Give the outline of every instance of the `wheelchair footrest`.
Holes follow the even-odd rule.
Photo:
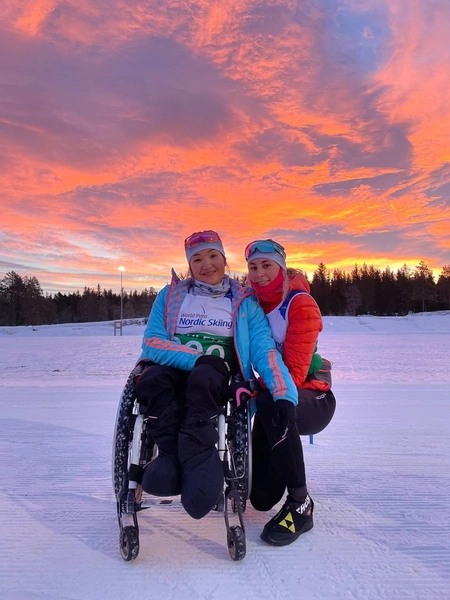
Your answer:
[[[140,506],[139,510],[143,510],[148,508],[161,506],[168,507],[166,506],[173,507],[182,507],[181,502],[179,496],[171,497],[157,497],[151,496],[145,498],[139,506]]]

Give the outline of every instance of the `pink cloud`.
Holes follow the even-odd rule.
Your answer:
[[[250,238],[280,233],[299,265],[313,271],[319,259],[334,266],[373,261],[382,265],[423,258],[439,269],[448,254],[449,183],[448,146],[450,54],[446,28],[450,14],[447,2],[416,0],[412,3],[345,0],[324,10],[315,2],[256,1],[205,2],[66,2],[39,0],[20,3],[5,1],[1,17],[0,149],[1,231],[3,266],[16,265],[31,274],[65,272],[77,286],[84,275],[87,282],[113,281],[118,264],[126,263],[128,281],[161,283],[173,264],[179,271],[186,266],[181,242],[188,233],[208,226],[223,234],[233,271],[243,270],[242,249]],[[321,226],[330,236],[319,234]]]

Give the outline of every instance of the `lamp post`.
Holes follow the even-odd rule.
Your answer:
[[[122,266],[119,266],[120,276],[121,295],[120,296],[120,334],[122,337],[123,317],[123,272],[126,268]]]

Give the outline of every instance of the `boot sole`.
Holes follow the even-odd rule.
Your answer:
[[[313,520],[311,520],[302,527],[302,529],[294,534],[289,534],[289,537],[283,538],[279,538],[271,537],[269,533],[264,530],[263,531],[260,536],[260,539],[272,546],[280,547],[288,545],[292,543],[298,539],[302,534],[312,529],[314,525]]]

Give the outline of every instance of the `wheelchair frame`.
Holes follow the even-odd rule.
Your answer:
[[[148,443],[145,417],[136,398],[134,387],[135,375],[133,371],[129,376],[121,396],[117,413],[114,433],[112,463],[112,474],[119,527],[119,546],[122,557],[125,561],[133,561],[139,555],[139,529],[137,512],[149,508],[156,503],[136,502],[136,493],[138,486],[138,474],[149,461],[156,456],[156,445]],[[246,542],[243,515],[251,490],[251,414],[250,405],[251,393],[243,386],[238,388],[219,411],[218,420],[218,430],[219,438],[217,449],[224,468],[224,491],[214,510],[224,513],[228,550],[232,560],[239,561],[246,556]],[[172,498],[158,498],[157,504],[173,504]],[[231,524],[232,519],[238,523]]]

